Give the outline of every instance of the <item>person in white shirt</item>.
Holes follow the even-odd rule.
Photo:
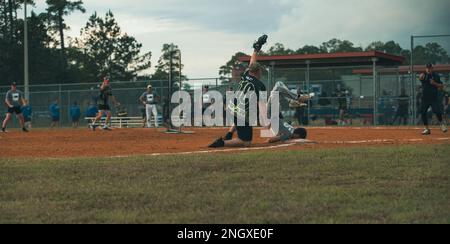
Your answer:
[[[160,98],[153,90],[153,89],[152,85],[148,85],[150,86],[147,86],[147,91],[142,94],[139,100],[143,103],[146,109],[147,126],[148,128],[152,128],[152,124],[151,122],[152,116],[153,114],[154,122],[156,127],[159,127],[158,120],[158,118],[157,105],[160,99]]]

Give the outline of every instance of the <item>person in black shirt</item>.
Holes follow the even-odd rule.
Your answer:
[[[233,100],[227,107],[232,113],[244,115],[246,118],[245,126],[239,126],[236,116],[234,125],[235,124],[224,138],[220,138],[210,145],[209,148],[232,147],[246,147],[250,146],[253,139],[253,128],[249,123],[247,118],[249,114],[249,102],[245,99],[238,99],[237,104]],[[238,90],[245,95],[253,92],[256,94],[258,103],[259,103],[259,92],[266,91],[266,87],[260,80],[262,72],[262,67],[257,61],[257,55],[261,48],[267,41],[267,35],[262,35],[253,46],[255,48],[251,58],[248,70],[242,75]],[[232,139],[233,135],[237,131],[237,138]],[[264,114],[268,111],[258,111]],[[264,106],[258,106],[259,108]]]
[[[398,98],[398,105],[396,114],[394,119],[392,123],[393,126],[399,118],[400,119],[399,123],[405,125],[407,125],[408,121],[409,107],[409,97],[406,93],[405,89],[402,89],[401,94]]]
[[[447,127],[443,120],[439,96],[438,97],[439,91],[444,89],[444,86],[440,79],[439,75],[433,71],[433,64],[427,64],[426,69],[426,73],[422,73],[420,76],[420,80],[422,84],[423,95],[422,96],[422,102],[421,107],[422,119],[425,126],[425,129],[422,134],[425,135],[430,135],[431,131],[429,127],[427,112],[430,107],[431,107],[433,111],[437,116],[438,119],[441,124],[441,128],[444,133],[448,132],[447,131]]]
[[[339,84],[338,87],[334,95],[337,99],[338,110],[339,118],[338,124],[341,126],[345,126],[346,124],[345,116],[346,116],[348,110],[347,101],[347,95],[345,90],[343,88],[342,90]]]
[[[106,118],[105,123],[102,129],[105,130],[111,130],[109,127],[109,123],[111,119],[111,109],[109,105],[109,99],[113,102],[114,106],[118,106],[120,105],[112,94],[112,90],[110,84],[109,78],[105,77],[103,82],[101,86],[100,87],[100,93],[98,99],[98,109],[99,111],[96,117],[90,126],[90,127],[94,132],[97,127],[96,123],[102,118],[103,114],[106,114]]]
[[[447,123],[448,121],[448,116],[450,113],[450,105],[449,107],[450,100],[450,96],[449,92],[445,92],[444,95],[444,102],[443,100],[444,108],[444,118]]]

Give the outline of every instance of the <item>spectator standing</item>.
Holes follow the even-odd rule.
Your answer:
[[[75,103],[70,107],[70,115],[72,122],[72,127],[74,128],[78,128],[80,122],[81,112],[81,111],[80,107],[77,102],[73,102]]]
[[[59,102],[57,98],[49,107],[50,117],[51,115],[51,121],[50,128],[59,127],[60,119],[60,111]]]

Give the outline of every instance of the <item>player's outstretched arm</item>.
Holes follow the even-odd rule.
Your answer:
[[[145,97],[143,96],[142,95],[139,99],[139,101],[145,105],[146,105]]]
[[[422,82],[424,82],[426,78],[426,77],[425,73],[421,73],[419,76],[419,80]]]
[[[5,104],[10,108],[14,107],[13,106],[8,100],[7,97],[5,100]]]
[[[436,77],[432,79],[431,80],[431,84],[437,88],[440,89],[444,89],[445,87],[445,86],[441,81],[439,76]]]
[[[281,141],[281,136],[277,136],[270,138],[268,141],[268,143],[276,143]]]

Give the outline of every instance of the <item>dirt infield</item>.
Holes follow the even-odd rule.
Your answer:
[[[86,129],[35,130],[28,134],[22,133],[14,130],[6,134],[0,134],[0,158],[50,158],[128,156],[194,153],[207,153],[212,152],[206,147],[210,142],[226,133],[226,129],[218,128],[216,129],[191,129],[195,134],[165,134],[163,129],[117,129],[111,132],[99,131],[93,132]],[[436,128],[432,136],[426,137],[420,135],[420,128],[309,128],[309,139],[318,142],[314,144],[306,144],[296,143],[269,145],[265,144],[265,139],[259,138],[259,132],[255,134],[257,139],[251,148],[239,149],[228,149],[222,152],[254,150],[294,150],[339,147],[377,145],[426,144],[450,144],[450,134],[444,134]]]

